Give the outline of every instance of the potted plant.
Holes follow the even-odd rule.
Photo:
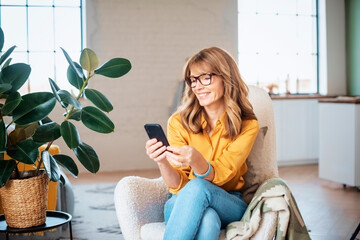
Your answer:
[[[98,90],[88,88],[89,80],[98,75],[115,78],[125,75],[132,67],[128,59],[118,58],[111,59],[100,66],[96,54],[88,48],[82,50],[79,63],[74,62],[63,48],[62,50],[69,65],[67,72],[67,78],[71,85],[78,89],[78,93],[75,97],[67,91],[59,88],[55,81],[49,78],[49,83],[53,92],[37,92],[21,95],[18,91],[27,80],[31,71],[30,66],[24,63],[11,64],[11,59],[9,57],[15,48],[15,45],[2,54],[0,58],[0,179],[0,193],[7,223],[12,227],[27,227],[44,224],[46,216],[46,207],[41,210],[32,210],[28,215],[33,215],[37,212],[41,212],[41,219],[32,223],[23,224],[24,220],[8,221],[10,217],[17,215],[27,215],[22,210],[12,213],[6,213],[7,209],[16,209],[20,207],[18,202],[6,198],[16,194],[7,192],[16,180],[19,186],[25,188],[20,195],[25,195],[25,190],[35,187],[36,183],[24,183],[28,180],[38,178],[40,179],[40,186],[45,185],[45,194],[34,200],[22,199],[22,203],[28,203],[35,206],[39,200],[46,200],[47,194],[46,190],[48,181],[65,181],[60,166],[76,178],[78,174],[77,162],[71,157],[63,154],[51,155],[48,150],[56,140],[62,138],[66,144],[74,153],[80,163],[91,173],[95,173],[99,170],[100,162],[95,150],[90,146],[80,139],[80,135],[74,123],[78,122],[83,124],[89,129],[102,133],[110,133],[114,131],[114,124],[107,115],[113,108],[111,102]],[[63,121],[59,123],[52,121],[49,117],[57,102],[64,108]],[[19,163],[32,165],[34,169],[31,174],[20,172],[18,168]],[[79,99],[85,96],[93,105],[83,107]],[[4,44],[4,33],[0,27],[0,52]],[[38,196],[43,190],[37,188],[28,194],[31,196]],[[39,153],[39,146],[45,146],[43,152]]]

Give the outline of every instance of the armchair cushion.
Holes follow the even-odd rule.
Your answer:
[[[252,150],[246,162],[248,169],[244,176],[245,184],[242,190],[242,196],[246,203],[249,204],[259,186],[267,179],[269,178],[269,173],[263,168],[269,168],[270,164],[264,162],[269,159],[264,155],[263,147],[264,143],[264,138],[267,132],[268,127],[262,127],[260,129]]]

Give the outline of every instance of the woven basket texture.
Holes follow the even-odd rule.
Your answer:
[[[40,174],[42,175],[24,179],[10,179],[4,187],[0,188],[0,194],[6,222],[8,226],[15,228],[26,228],[34,226],[38,226],[44,224],[46,220],[46,215],[48,192],[49,177],[45,174]]]

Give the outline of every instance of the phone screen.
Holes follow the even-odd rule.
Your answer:
[[[159,141],[161,141],[165,146],[169,146],[169,144],[167,140],[166,136],[161,126],[162,125],[156,124],[145,124],[144,127],[150,139],[155,138]]]

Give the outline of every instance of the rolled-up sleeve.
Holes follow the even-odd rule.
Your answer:
[[[234,179],[234,177],[240,174],[240,176],[246,172],[247,168],[245,162],[249,155],[259,130],[259,126],[257,120],[248,120],[246,124],[243,125],[243,128],[240,134],[234,141],[230,142],[219,157],[215,159],[211,162],[215,172],[214,178],[212,182],[218,186],[222,186],[230,181]]]
[[[169,118],[167,128],[167,135],[168,141],[171,146],[177,147],[181,147],[188,144],[186,137],[188,134],[184,129],[180,121],[173,116]],[[180,184],[175,188],[173,188],[169,187],[169,191],[172,193],[177,194],[178,191],[183,187],[184,187],[189,180],[189,176],[191,169],[190,167],[178,167],[174,165],[171,166],[180,173]]]

